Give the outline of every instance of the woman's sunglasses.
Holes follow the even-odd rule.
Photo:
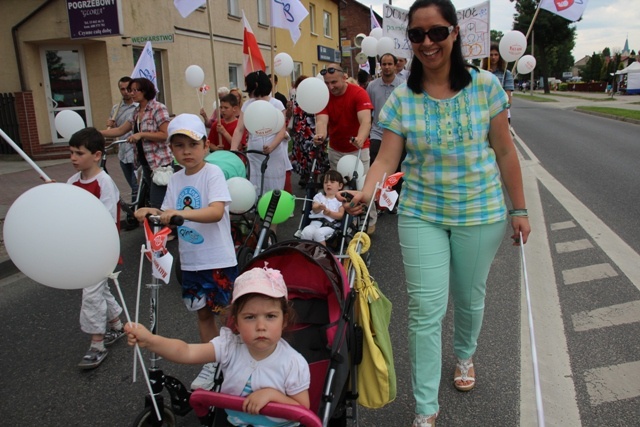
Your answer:
[[[338,68],[330,67],[329,68],[320,70],[320,74],[323,76],[327,74],[327,73],[332,74],[333,74],[336,72],[343,72],[343,70]]]
[[[446,39],[454,29],[454,26],[450,25],[451,26],[444,26],[434,27],[426,31],[419,28],[415,28],[407,30],[407,35],[409,40],[413,43],[423,43],[427,35],[432,42],[440,42]]]

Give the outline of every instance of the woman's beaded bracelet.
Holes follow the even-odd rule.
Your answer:
[[[527,209],[517,209],[513,210],[509,210],[508,212],[510,216],[515,217],[528,217],[528,213]]]

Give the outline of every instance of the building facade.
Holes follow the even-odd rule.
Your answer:
[[[269,71],[272,53],[288,52],[294,60],[294,71],[290,79],[280,77],[279,91],[286,93],[293,79],[301,74],[314,75],[327,64],[339,58],[339,12],[337,0],[301,0],[310,13],[300,26],[302,35],[297,44],[293,45],[289,32],[281,29],[271,30],[269,24],[270,0],[210,0],[186,18],[182,18],[171,1],[143,0],[93,0],[86,2],[71,0],[5,0],[0,3],[0,15],[8,25],[2,25],[0,43],[5,61],[0,70],[0,94],[10,94],[15,100],[18,128],[17,141],[30,156],[39,158],[68,153],[67,141],[55,131],[55,115],[66,109],[72,109],[82,116],[87,126],[104,128],[111,108],[121,97],[116,84],[121,77],[130,75],[147,41],[152,43],[159,90],[158,100],[166,104],[171,114],[198,113],[202,104],[209,113],[216,95],[215,86],[244,87],[242,10],[253,30]],[[98,9],[103,5],[117,5],[121,34],[105,37],[77,37],[70,11],[78,3],[94,5]],[[195,64],[205,71],[205,83],[212,89],[203,95],[186,83],[185,68]],[[210,43],[213,32],[213,49]]]

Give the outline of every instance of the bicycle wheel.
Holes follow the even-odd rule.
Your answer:
[[[165,406],[162,409],[162,420],[160,424],[156,424],[156,418],[155,409],[152,407],[146,407],[138,416],[134,421],[132,425],[134,427],[176,427],[176,419],[175,415],[169,407]]]

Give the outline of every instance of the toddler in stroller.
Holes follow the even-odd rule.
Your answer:
[[[279,271],[267,267],[249,269],[236,278],[230,312],[234,330],[222,328],[220,335],[208,343],[188,344],[180,340],[167,338],[153,334],[140,324],[127,324],[126,329],[130,345],[137,344],[171,361],[190,364],[218,362],[225,378],[220,391],[245,398],[240,411],[227,411],[227,420],[233,425],[288,425],[285,420],[266,420],[259,412],[269,401],[309,408],[309,396],[310,372],[306,360],[281,337],[291,314],[291,308],[287,300],[288,290]]]
[[[332,426],[346,426],[348,419],[357,420],[357,406],[355,401],[358,395],[356,368],[362,357],[361,329],[355,327],[353,321],[354,294],[351,290],[343,267],[326,247],[316,242],[305,240],[289,240],[274,244],[249,262],[246,269],[270,267],[280,271],[288,288],[288,297],[296,313],[295,323],[290,322],[285,335],[292,347],[302,354],[308,363],[311,377],[309,392],[310,411],[298,406],[268,403],[260,413],[300,422],[307,427]],[[203,425],[217,425],[224,412],[224,408],[242,408],[241,397],[197,389],[191,396],[190,403]],[[216,407],[211,414],[210,407]],[[289,363],[282,359],[281,364]]]
[[[336,222],[341,220],[344,216],[345,210],[341,202],[337,200],[336,195],[343,187],[343,179],[339,172],[333,170],[329,170],[324,174],[323,181],[323,190],[319,192],[314,196],[309,217],[311,221],[301,232],[301,238],[309,240],[313,240],[326,246],[326,240],[336,232]]]

